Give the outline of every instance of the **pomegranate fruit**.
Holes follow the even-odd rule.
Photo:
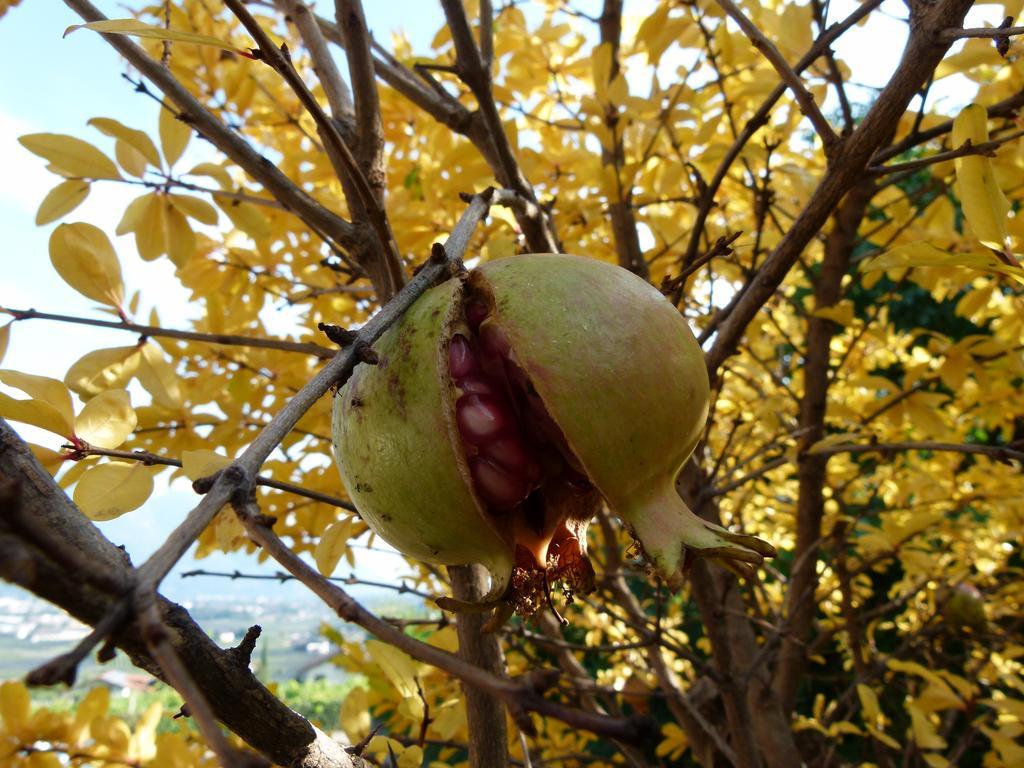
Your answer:
[[[439,564],[481,563],[491,572],[491,590],[483,606],[498,606],[498,622],[515,611],[527,616],[550,600],[550,585],[560,580],[567,595],[592,590],[595,576],[586,553],[586,530],[603,498],[629,529],[652,567],[673,586],[678,586],[691,555],[721,558],[741,568],[775,552],[770,545],[754,537],[730,532],[694,516],[678,496],[673,481],[701,435],[708,409],[708,380],[701,351],[681,314],[648,283],[621,268],[581,257],[558,255],[523,255],[489,263],[428,291],[375,345],[379,364],[359,366],[334,403],[334,442],[339,469],[353,502],[370,528],[405,555]],[[449,599],[444,607],[468,608]]]

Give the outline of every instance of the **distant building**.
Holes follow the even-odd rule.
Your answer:
[[[128,672],[117,670],[106,670],[97,677],[97,681],[105,685],[112,691],[126,698],[133,693],[146,691],[158,681],[149,674]]]

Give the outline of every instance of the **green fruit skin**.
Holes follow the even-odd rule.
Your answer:
[[[646,281],[619,267],[583,257],[560,255],[535,255],[510,258],[485,264],[477,270],[493,291],[498,326],[505,330],[515,355],[599,490],[616,510],[621,510],[631,498],[650,495],[653,486],[669,486],[698,441],[708,412],[709,384],[702,352],[679,311]]]
[[[334,400],[333,415],[335,457],[351,499],[368,526],[397,550],[419,560],[441,564],[482,563],[492,573],[492,592],[502,592],[513,568],[511,547],[487,521],[471,489],[471,482],[454,421],[454,393],[447,367],[449,328],[460,305],[462,285],[453,279],[428,291],[373,346],[380,359],[377,365],[360,364]]]
[[[686,547],[715,556],[732,556],[738,548],[691,513],[674,490],[674,478],[700,438],[708,412],[709,384],[702,351],[681,314],[652,285],[620,267],[585,258],[565,255],[534,255],[506,259],[482,265],[477,272],[493,291],[497,321],[509,338],[516,359],[524,369],[588,475],[613,510],[634,530],[652,564],[672,584],[679,583]]]
[[[652,564],[673,587],[681,582],[687,552],[754,563],[773,548],[753,537],[731,533],[696,517],[675,493],[674,478],[701,436],[708,410],[709,385],[702,352],[683,317],[654,287],[624,269],[584,257],[534,253],[487,263],[470,273],[470,284],[493,294],[495,319],[510,340],[513,358],[523,368],[587,474],[613,510],[634,530]],[[511,574],[512,538],[485,509],[474,493],[454,418],[455,391],[446,365],[452,325],[461,321],[461,283],[452,280],[426,293],[376,344],[380,365],[360,365],[334,403],[334,435],[337,461],[349,494],[369,527],[404,554],[427,561],[448,564],[482,562],[492,573],[491,597],[500,594]]]

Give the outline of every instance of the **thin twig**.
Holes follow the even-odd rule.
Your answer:
[[[271,162],[257,151],[237,133],[224,124],[198,101],[170,72],[146,53],[144,49],[123,35],[103,34],[102,37],[144,76],[150,80],[177,106],[179,119],[191,126],[263,186],[287,209],[293,212],[311,227],[324,234],[330,240],[348,248],[360,247],[365,239],[361,231],[323,206],[286,176]],[[87,22],[108,20],[89,0],[64,0],[66,4]]]
[[[972,28],[954,29],[956,28],[947,29],[940,32],[940,38],[945,42],[953,42],[959,39],[970,38],[999,38],[1020,35],[1024,34],[1024,26],[1002,28],[994,27]]]
[[[325,579],[313,568],[286,546],[266,524],[254,500],[236,500],[236,511],[253,540],[335,611],[339,617],[358,626],[417,660],[442,670],[470,685],[500,699],[513,710],[533,712],[560,720],[574,727],[634,744],[644,737],[644,722],[637,719],[611,717],[580,711],[543,698],[533,680],[517,681],[494,675],[468,663],[448,652],[413,638],[370,612],[339,587]]]
[[[221,345],[273,349],[310,355],[323,359],[333,357],[336,350],[318,344],[260,337],[209,333],[171,329],[122,321],[113,321],[41,312],[32,309],[22,310],[0,307],[0,312],[9,314],[17,321],[39,319],[120,330],[136,333],[148,337],[170,338]]]
[[[328,117],[295,68],[285,46],[280,48],[274,44],[241,0],[224,0],[226,5],[253,37],[257,44],[260,58],[282,77],[292,89],[304,107],[314,120],[324,139],[344,165],[348,180],[352,183],[378,241],[380,258],[385,262],[378,265],[362,265],[366,267],[373,267],[375,287],[382,298],[387,299],[402,286],[401,258],[390,229],[386,214],[373,192],[367,179],[334,122]]]
[[[719,6],[733,19],[754,45],[770,62],[784,82],[788,85],[802,112],[811,122],[816,132],[822,140],[827,156],[838,140],[837,136],[815,102],[813,96],[804,85],[799,76],[788,63],[777,48],[743,12],[732,0],[716,0]]]

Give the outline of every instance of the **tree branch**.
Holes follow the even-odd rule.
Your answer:
[[[560,720],[571,726],[630,743],[639,743],[644,736],[646,724],[643,720],[610,717],[576,710],[543,698],[537,681],[546,677],[516,681],[500,677],[473,665],[448,652],[415,639],[368,611],[339,587],[324,578],[283,543],[266,524],[254,500],[236,501],[236,510],[251,538],[280,564],[336,612],[340,618],[361,627],[379,639],[399,649],[418,661],[429,664],[502,701],[514,711],[533,712]]]
[[[0,568],[1,576],[61,608],[78,620],[95,627],[118,610],[119,595],[97,585],[129,585],[134,574],[125,552],[113,544],[74,506],[47,471],[43,469],[18,435],[0,418],[0,483],[17,490],[15,497],[0,504],[0,541],[16,544],[18,569]],[[273,696],[231,651],[220,649],[181,607],[158,597],[157,603],[163,623],[168,627],[168,640],[201,689],[217,718],[251,746],[278,764],[310,768],[369,768],[365,761],[338,755],[344,750]],[[162,671],[133,622],[114,627],[109,637],[140,667],[165,680]]]
[[[305,342],[296,342],[280,339],[209,333],[171,329],[122,321],[112,321],[40,312],[33,309],[22,310],[0,307],[0,311],[9,314],[17,321],[40,319],[127,331],[150,337],[169,338],[221,345],[273,349],[310,355],[323,359],[334,357],[336,350],[318,344]]]
[[[350,183],[355,194],[349,202],[365,213],[376,236],[376,247],[366,248],[364,239],[360,263],[370,277],[381,301],[388,301],[404,284],[405,278],[399,253],[384,209],[334,122],[326,115],[294,67],[286,48],[277,48],[241,0],[224,0],[227,6],[254,38],[258,46],[259,57],[286,81],[317,125],[323,139],[344,167],[344,179]],[[357,110],[359,96],[357,92]]]
[[[732,0],[716,0],[719,6],[733,19],[754,45],[768,60],[776,70],[782,80],[788,85],[802,112],[810,121],[823,143],[826,155],[830,155],[839,138],[835,133],[795,71],[789,65],[776,47]]]
[[[905,442],[856,444],[828,446],[813,450],[813,455],[830,456],[842,453],[858,454],[863,453],[879,453],[884,454],[911,451],[948,452],[978,455],[983,455],[1005,464],[1015,461],[1024,465],[1024,451],[1016,450],[1003,446],[967,443],[951,443],[932,441],[909,441]]]
[[[837,146],[827,171],[807,204],[753,278],[724,311],[725,319],[718,327],[718,336],[705,357],[712,380],[716,378],[719,367],[735,350],[747,326],[780,284],[807,244],[814,238],[844,195],[860,179],[877,149],[891,136],[910,101],[946,53],[949,45],[936,41],[935,31],[961,22],[971,4],[966,0],[941,0],[933,5],[919,7],[911,27],[911,33],[899,67],[854,133]]]
[[[686,250],[681,260],[683,267],[687,267],[697,258],[701,239],[708,216],[714,204],[715,197],[733,164],[748,142],[767,121],[771,110],[786,91],[786,85],[780,82],[766,98],[759,108],[744,126],[718,165],[714,175],[703,190]],[[795,66],[794,70],[798,75],[817,60],[835,40],[870,14],[881,4],[881,0],[867,0],[841,22],[830,27],[819,36],[808,51]]]
[[[618,105],[609,104],[605,106],[604,124],[613,139],[612,147],[601,143],[601,166],[612,168],[616,182],[616,196],[608,201],[610,223],[620,266],[633,272],[644,279],[649,279],[649,266],[643,255],[640,244],[632,198],[633,188],[631,184],[624,188],[622,176],[625,160],[623,135],[624,131],[619,125],[621,118]],[[599,26],[601,44],[611,46],[611,67],[609,73],[609,83],[619,75],[620,69],[619,55],[622,21],[623,0],[605,0]]]
[[[103,38],[143,75],[155,84],[179,109],[179,118],[195,129],[263,186],[287,209],[346,249],[355,249],[363,245],[366,238],[357,228],[324,207],[282,173],[272,162],[258,153],[240,136],[226,126],[202,105],[160,62],[153,59],[139,46],[123,35],[103,34]],[[66,4],[87,22],[107,20],[105,16],[88,0],[65,0]]]
[[[351,94],[330,52],[327,42],[312,10],[303,0],[276,0],[279,7],[283,7],[298,31],[311,57],[314,70],[323,89],[334,118],[339,121],[351,120],[354,116],[354,107]]]
[[[775,678],[775,686],[786,712],[792,711],[806,662],[806,642],[817,608],[814,596],[818,583],[818,558],[814,555],[820,542],[825,500],[823,490],[826,480],[827,458],[805,451],[824,437],[828,390],[831,384],[831,341],[839,326],[826,318],[811,315],[808,319],[804,359],[804,389],[800,404],[800,424],[796,531],[795,564],[791,571],[786,593],[786,619],[788,631],[782,642]],[[826,241],[822,266],[814,287],[815,310],[833,306],[840,300],[842,280],[849,268],[854,250],[859,241],[858,231],[874,192],[871,180],[861,180],[834,214],[834,225]]]
[[[1011,27],[953,28],[940,31],[940,38],[945,42],[952,43],[959,39],[970,38],[998,38],[1021,35],[1024,34],[1024,26]]]
[[[479,48],[473,38],[466,13],[461,0],[440,0],[456,47],[458,73],[476,98],[483,121],[486,126],[497,160],[495,172],[499,182],[535,205],[538,201],[534,190],[521,171],[504,128],[493,97],[490,71],[484,68]],[[560,249],[549,218],[541,210],[541,215],[535,219],[521,219],[520,223],[529,248],[534,252],[558,252]]]
[[[500,700],[485,690],[463,684],[468,732],[470,768],[507,768],[509,761],[507,723],[505,708]],[[484,627],[488,619],[487,614],[468,612],[456,614],[456,628],[459,641],[459,658],[469,664],[490,673],[499,679],[506,677],[504,654],[501,647],[500,636],[497,632],[485,632]],[[456,599],[469,602],[479,602],[487,593],[487,570],[478,564],[449,566],[448,571],[453,594]]]
[[[869,166],[868,172],[878,176],[917,170],[948,160],[966,156],[977,155],[994,156],[997,148],[1024,135],[1024,130],[1018,130],[984,143],[975,145],[968,141],[960,147],[916,160],[890,165],[877,165]]]

